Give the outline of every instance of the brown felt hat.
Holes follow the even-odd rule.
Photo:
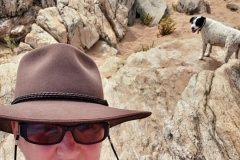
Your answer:
[[[104,122],[109,122],[111,127],[119,124],[123,122],[147,117],[151,115],[151,112],[120,109],[109,107],[107,102],[104,98],[101,78],[97,67],[93,60],[83,52],[72,46],[65,44],[57,43],[59,44],[52,44],[33,50],[25,55],[20,62],[16,81],[15,98],[11,105],[5,106],[0,106],[0,130],[7,132],[12,133],[10,122],[13,121],[34,122],[49,123],[73,123]]]

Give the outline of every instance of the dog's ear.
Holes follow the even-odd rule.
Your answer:
[[[201,18],[204,22],[206,18],[206,17],[201,16]]]
[[[206,21],[206,17],[201,16],[196,22],[196,26],[203,27]]]
[[[192,17],[189,22],[192,23],[193,23],[194,19],[196,19],[196,17]]]

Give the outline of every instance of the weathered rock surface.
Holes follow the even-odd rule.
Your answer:
[[[174,68],[167,68],[161,69],[160,65],[154,65],[155,60],[161,64],[161,60],[158,56],[147,53],[151,58],[146,58],[143,54],[137,55],[133,60],[129,58],[124,66],[109,79],[105,79],[105,88],[107,99],[110,99],[110,104],[121,108],[142,109],[152,111],[153,115],[148,119],[138,122],[131,122],[132,128],[128,130],[129,124],[122,124],[119,128],[115,129],[111,132],[120,155],[124,159],[155,159],[167,160],[174,159],[202,159],[211,160],[216,159],[223,160],[240,158],[239,145],[240,140],[239,129],[239,111],[240,103],[239,99],[240,93],[240,62],[237,60],[232,60],[215,71],[204,70],[197,74],[193,75],[188,84],[183,83],[192,75],[191,69],[183,66]],[[131,60],[138,61],[139,63],[135,63]],[[110,159],[114,158],[113,154]],[[141,153],[136,155],[133,153]]]
[[[25,43],[29,44],[32,48],[37,48],[42,46],[45,45],[54,43],[58,43],[56,39],[55,39],[47,32],[39,26],[38,25],[34,23],[32,26],[32,28],[31,32],[27,35],[25,39]]]
[[[67,43],[67,32],[65,26],[64,26],[62,17],[60,16],[57,8],[55,7],[48,7],[50,8],[43,9],[38,12],[38,17],[37,15],[36,23],[46,31],[52,36],[59,42],[62,43]]]
[[[239,7],[238,5],[232,2],[231,4],[231,2],[226,5],[226,6],[229,10],[234,11],[238,11]]]
[[[231,60],[229,63],[222,66],[214,72],[210,71],[203,71],[193,76],[190,80],[188,85],[182,94],[180,99],[178,102],[174,112],[172,118],[164,124],[164,138],[167,145],[167,149],[171,151],[167,154],[174,155],[180,159],[216,159],[220,160],[233,159],[240,159],[239,145],[240,135],[238,126],[240,125],[239,116],[240,111],[239,109],[240,103],[239,99],[240,93],[240,62],[237,60]]]
[[[82,50],[89,50],[97,41],[102,40],[106,41],[108,45],[117,49],[117,44],[125,35],[127,30],[126,29],[130,21],[132,26],[139,13],[142,16],[148,14],[154,18],[150,25],[157,25],[164,14],[167,7],[165,0],[162,0],[146,2],[141,0],[133,1],[127,1],[125,0],[120,2],[117,0],[96,0],[83,1],[71,0],[68,1],[64,0],[58,0],[57,3],[53,0],[49,1],[40,1],[42,2],[28,0],[20,1],[14,0],[8,1],[0,0],[1,7],[0,8],[1,17],[0,22],[0,41],[6,41],[3,39],[7,36],[11,37],[16,42],[23,42],[29,44],[34,48],[46,43],[33,44],[33,42],[29,43],[29,39],[25,41],[25,37],[29,37],[28,34],[32,34],[34,32],[36,36],[37,42],[42,40],[37,38],[42,38],[42,30],[40,33],[41,35],[37,35],[41,29],[31,25],[35,23],[49,34],[58,42],[71,44]]]
[[[210,13],[211,13],[211,9],[209,3],[207,1],[203,0],[178,0],[177,4],[176,5],[176,10],[181,13],[185,13],[189,15],[198,14],[205,13],[203,12]]]
[[[147,16],[148,15],[154,19],[150,22],[149,26],[153,26],[158,25],[161,19],[164,15],[168,13],[166,2],[165,0],[151,0],[147,1],[143,0],[139,0],[134,2],[136,3],[134,7],[136,8],[136,13],[134,14],[139,14],[140,17],[143,18]]]

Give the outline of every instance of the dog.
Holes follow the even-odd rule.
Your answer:
[[[236,29],[227,26],[219,22],[212,19],[201,16],[197,17],[192,17],[190,20],[192,33],[193,32],[194,34],[197,30],[197,33],[201,32],[203,44],[202,51],[202,55],[198,58],[202,61],[204,56],[208,57],[212,51],[212,46],[217,46],[224,47],[225,49],[225,56],[224,60],[226,64],[227,63],[229,59],[235,51],[235,58],[238,59],[238,54],[240,46],[240,31]],[[208,53],[205,54],[206,49],[208,44],[210,45]]]

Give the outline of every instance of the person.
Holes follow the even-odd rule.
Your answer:
[[[121,123],[132,120],[146,118],[152,114],[148,111],[143,111],[120,109],[108,106],[107,102],[104,98],[102,83],[99,71],[93,60],[86,54],[71,45],[60,43],[48,45],[35,49],[24,55],[19,64],[16,81],[15,92],[15,98],[10,105],[0,106],[0,131],[13,133],[16,140],[15,149],[15,160],[17,155],[17,147],[18,145],[27,160],[99,160],[102,146],[102,141],[108,137],[112,146],[109,133],[109,129]],[[113,146],[112,147],[117,159],[119,159]]]

